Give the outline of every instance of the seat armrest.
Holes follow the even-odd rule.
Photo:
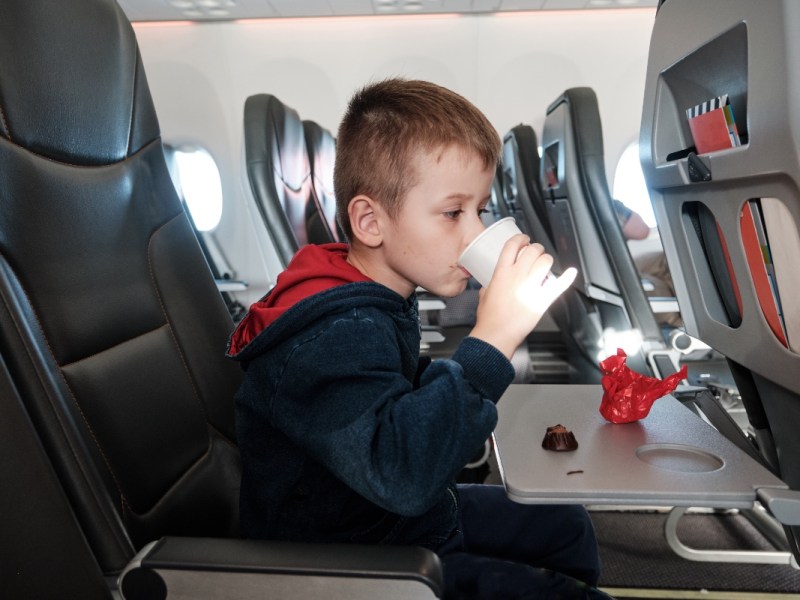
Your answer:
[[[656,314],[663,313],[676,313],[680,311],[679,305],[675,297],[660,297],[650,296],[648,299],[652,312]]]
[[[800,491],[797,490],[762,487],[757,490],[758,499],[778,521],[785,525],[797,526],[800,525]]]
[[[443,300],[439,299],[419,299],[418,302],[418,307],[420,311],[425,311],[444,310],[447,306]]]
[[[248,283],[244,281],[225,279],[215,279],[215,281],[217,288],[220,292],[227,292],[244,291],[248,289],[249,285]]]
[[[433,326],[421,326],[421,341],[426,344],[443,342],[446,339],[442,328]]]
[[[347,544],[317,544],[217,538],[165,537],[144,547],[119,576],[119,590],[125,600],[157,600],[169,598],[264,598],[266,589],[276,598],[382,598],[399,599],[438,598],[442,590],[442,568],[437,554],[423,548],[404,546],[382,546]]]

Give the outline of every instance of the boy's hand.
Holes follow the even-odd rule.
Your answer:
[[[529,238],[523,233],[509,239],[504,246],[493,276],[488,286],[481,291],[476,323],[470,335],[493,345],[510,359],[517,348],[539,321],[547,309],[572,283],[577,273],[576,269],[568,268],[558,279],[549,274],[554,258],[544,252],[543,246],[537,243],[529,244]]]

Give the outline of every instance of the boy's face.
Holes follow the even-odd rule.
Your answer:
[[[419,152],[415,167],[417,182],[408,192],[402,203],[399,214],[384,231],[384,259],[395,284],[388,286],[407,297],[418,285],[441,297],[451,297],[461,293],[465,288],[470,275],[456,264],[463,249],[485,228],[480,217],[489,201],[494,172],[492,167],[486,168],[476,152],[449,146],[428,153]]]

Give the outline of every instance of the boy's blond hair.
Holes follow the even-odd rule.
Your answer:
[[[362,193],[380,204],[393,219],[397,216],[407,191],[415,184],[414,160],[420,151],[428,152],[451,144],[477,153],[486,168],[495,168],[502,152],[498,133],[482,112],[466,99],[451,90],[426,81],[393,78],[365,86],[353,96],[338,131],[334,178],[334,189],[337,200],[337,220],[348,240],[353,239],[348,214],[349,201]]]

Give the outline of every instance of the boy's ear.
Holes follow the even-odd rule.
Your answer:
[[[348,206],[348,213],[353,237],[366,246],[374,248],[380,246],[382,239],[380,216],[382,212],[381,208],[374,200],[367,196],[363,195],[358,195],[351,200]]]

